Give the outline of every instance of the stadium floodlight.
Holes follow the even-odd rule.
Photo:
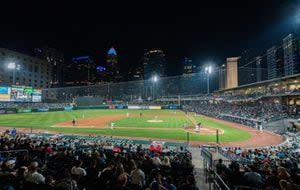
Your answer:
[[[152,83],[152,96],[154,99],[155,95],[155,85],[158,81],[158,76],[157,75],[153,75],[151,79]]]
[[[9,64],[8,62],[7,68],[10,69],[16,69],[16,63],[14,62],[10,62]]]
[[[152,78],[152,80],[155,84],[158,80],[158,79],[157,75],[154,75]]]
[[[15,75],[16,70],[20,70],[20,65],[15,63],[16,62],[11,62],[7,64],[7,68],[12,70],[13,72],[13,84],[15,85],[16,82],[15,79],[16,78]]]
[[[213,66],[209,65],[205,67],[205,72],[207,75],[207,94],[211,93],[210,92],[209,83],[209,76],[212,72],[212,67]]]
[[[211,74],[212,72],[212,66],[210,65],[206,67],[205,66],[205,71],[207,74]]]

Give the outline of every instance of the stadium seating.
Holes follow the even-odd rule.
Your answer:
[[[284,118],[288,117],[286,105],[279,104],[263,102],[254,101],[244,102],[237,102],[217,101],[219,102],[213,101],[191,101],[184,104],[183,107],[184,110],[194,112],[212,117],[219,118],[235,122],[254,127],[259,122],[265,123],[278,120]]]
[[[232,148],[222,148],[220,153],[231,161],[226,163],[222,160],[216,161],[215,166],[216,172],[220,175],[223,181],[227,184],[230,189],[299,189],[300,181],[300,173],[299,166],[300,160],[299,147],[300,137],[294,137],[289,139],[289,143],[284,145],[269,147],[252,149]]]
[[[151,151],[146,146],[138,145],[126,140],[114,142],[110,140],[99,141],[99,139],[92,137],[67,137],[44,135],[10,135],[7,131],[0,139],[0,189],[88,189],[150,189],[175,189],[196,189],[193,174],[193,167],[191,161],[191,153],[183,147],[165,147],[161,152]]]

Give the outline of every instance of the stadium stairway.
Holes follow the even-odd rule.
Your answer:
[[[198,188],[202,190],[209,190],[209,187],[207,183],[205,183],[204,173],[203,164],[203,159],[200,152],[200,149],[198,148],[189,147],[189,150],[192,154],[192,162],[194,166],[194,174],[197,185]]]
[[[198,188],[202,190],[209,190],[209,184],[207,183],[205,183],[204,171],[203,164],[203,158],[201,155],[201,153],[200,148],[190,147],[188,148],[192,155],[192,162],[194,166],[194,174],[197,185]],[[222,155],[218,153],[213,153],[213,160],[217,160],[221,158],[224,160],[227,160],[227,158]]]

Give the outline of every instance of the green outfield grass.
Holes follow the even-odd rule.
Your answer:
[[[221,129],[225,132],[220,136],[220,140],[224,142],[241,141],[249,139],[250,135],[249,133],[212,120],[207,118],[196,116],[186,117],[183,112],[176,110],[76,110],[74,111],[46,112],[42,113],[32,113],[14,114],[0,115],[0,126],[17,127],[40,129],[44,129],[50,131],[54,131],[64,133],[77,133],[106,135],[135,137],[156,138],[178,140],[186,140],[187,133],[181,128],[185,124],[193,126],[193,121],[201,122],[204,126]],[[58,124],[56,123],[70,121],[75,118],[77,119],[88,118],[107,115],[120,114],[126,115],[126,113],[130,113],[130,117],[121,119],[114,121],[116,127],[115,129],[105,128],[87,128],[65,127],[66,128],[52,127]],[[190,140],[197,141],[203,141],[212,142],[216,140],[215,135],[205,135],[193,133],[190,133]],[[162,120],[162,122],[152,123],[147,120]],[[139,117],[139,112],[143,112],[143,116]]]

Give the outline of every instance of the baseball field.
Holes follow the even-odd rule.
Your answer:
[[[190,113],[187,114],[179,110],[75,110],[71,111],[45,112],[10,114],[0,115],[0,126],[4,127],[31,128],[35,130],[73,134],[86,134],[117,136],[124,137],[167,140],[176,141],[187,141],[187,132],[189,132],[189,141],[209,142],[215,142],[217,128],[219,135],[219,141],[224,143],[228,142],[245,142],[253,139],[255,132],[240,126],[235,126],[231,123]],[[195,125],[201,121],[201,126],[200,131],[195,131]],[[76,119],[76,125],[72,126],[72,119]]]

